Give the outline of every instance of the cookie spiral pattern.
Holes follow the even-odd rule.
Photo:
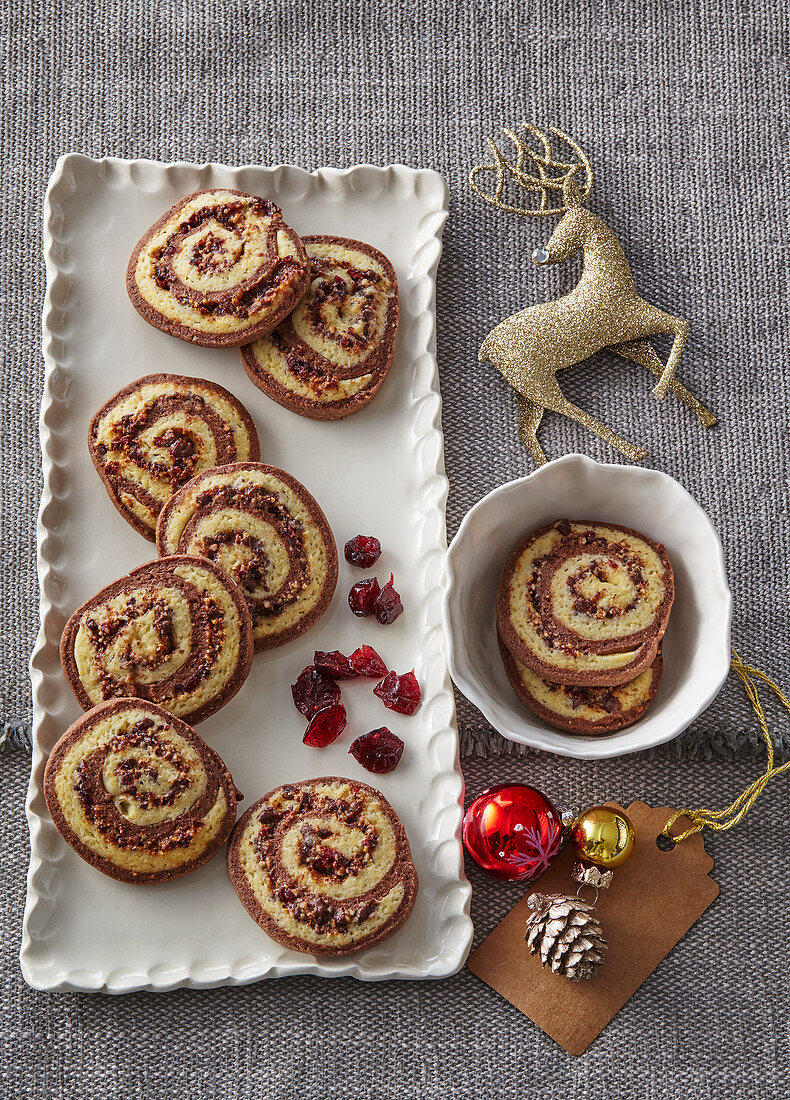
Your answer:
[[[132,304],[149,324],[179,338],[203,346],[238,346],[271,330],[293,307],[309,286],[309,267],[303,245],[296,233],[283,221],[280,209],[272,201],[227,188],[195,192],[174,205],[142,238],[133,251],[127,270],[127,290]]]
[[[44,777],[44,794],[54,823],[65,840],[86,861],[108,876],[131,883],[155,883],[179,877],[206,863],[225,843],[234,825],[239,794],[223,761],[188,725],[157,706],[132,698],[103,704],[86,713],[64,733],[49,756]]]
[[[516,659],[545,679],[565,684],[610,686],[631,681],[653,662],[668,620],[674,596],[673,570],[663,547],[632,530],[618,525],[561,520],[535,531],[513,550],[500,576],[497,599],[497,624],[503,642]]]
[[[397,278],[389,260],[372,246],[346,238],[315,236],[303,238],[311,268],[311,281],[308,291],[290,315],[273,332],[240,349],[246,372],[256,386],[284,407],[312,419],[339,419],[357,412],[368,405],[383,384],[392,363],[399,315]]]
[[[182,555],[149,562],[103,589],[73,613],[63,632],[60,647],[61,662],[72,689],[84,710],[113,698],[133,697],[156,703],[170,713],[197,723],[219,709],[238,691],[249,673],[253,649],[250,615],[242,593],[227,574],[210,561]]]
[[[243,592],[251,613],[255,648],[261,650],[284,644],[308,630],[326,610],[337,584],[338,562],[335,542],[326,519],[315,500],[297,480],[281,470],[261,463],[241,463],[210,470],[193,479],[171,499],[160,515],[157,530],[157,545],[160,555],[181,553],[209,558],[230,575]]]
[[[365,784],[333,776],[278,787],[248,809],[233,831],[228,849],[228,870],[234,886],[247,911],[271,938],[291,949],[318,955],[343,955],[374,945],[399,930],[412,910],[417,888],[417,878],[405,832],[394,810],[380,793]]]
[[[250,414],[233,395],[219,385],[200,379],[164,374],[151,374],[131,383],[109,400],[92,418],[88,439],[89,453],[112,501],[125,520],[152,542],[160,509],[180,487],[204,469],[239,461],[256,461],[261,457],[258,436]]]
[[[500,653],[508,680],[520,701],[536,715],[552,726],[576,734],[589,736],[610,733],[630,726],[642,717],[654,699],[661,682],[663,663],[660,648],[652,663],[632,681],[609,687],[597,687],[560,684],[543,679],[516,659],[498,638]]]

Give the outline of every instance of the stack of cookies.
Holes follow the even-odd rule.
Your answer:
[[[662,670],[661,644],[674,598],[673,570],[663,546],[630,529],[614,524],[562,519],[536,529],[513,549],[500,575],[497,594],[498,645],[509,682],[520,700],[549,725],[584,736],[609,733],[630,725],[642,717],[658,691]]]

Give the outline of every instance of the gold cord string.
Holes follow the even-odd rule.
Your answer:
[[[732,647],[732,669],[741,681],[757,717],[767,749],[767,762],[765,772],[755,780],[724,810],[696,809],[681,809],[674,813],[663,828],[661,835],[677,843],[707,828],[720,831],[730,829],[742,819],[762,792],[769,780],[790,768],[790,760],[778,767],[774,767],[774,748],[754,678],[761,680],[772,690],[790,715],[790,701],[777,684],[761,671],[743,662]],[[672,826],[683,815],[691,820],[691,827],[674,837],[670,831]]]

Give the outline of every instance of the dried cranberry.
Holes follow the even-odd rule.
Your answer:
[[[357,738],[350,747],[349,751],[363,768],[371,772],[381,774],[390,772],[396,767],[400,760],[404,749],[404,742],[385,727],[381,727]]]
[[[330,875],[334,874],[336,869],[334,856],[332,850],[327,848],[323,848],[311,859],[311,869],[318,874],[326,875]],[[317,908],[315,916],[319,916],[319,911]]]
[[[314,651],[314,666],[321,672],[335,680],[351,679],[359,675],[352,666],[349,658],[345,656],[339,651]]]
[[[349,605],[353,613],[361,617],[370,615],[373,611],[381,591],[376,577],[358,582],[352,586],[348,598]]]
[[[351,654],[349,661],[355,673],[359,676],[376,678],[387,675],[387,668],[382,659],[374,649],[367,645],[363,645]]]
[[[314,714],[308,725],[302,742],[310,747],[322,748],[327,746],[337,739],[343,731],[347,723],[346,709],[341,703],[330,706]]]
[[[349,564],[365,569],[372,567],[380,557],[381,547],[379,540],[372,536],[358,535],[345,543],[344,552],[346,560]]]
[[[373,610],[378,622],[383,625],[388,625],[395,621],[403,611],[403,607],[399,594],[393,587],[394,578],[391,573],[390,579],[380,591],[375,602]]]
[[[421,702],[421,691],[413,670],[401,676],[392,671],[374,688],[374,694],[378,696],[387,708],[405,715],[413,715]]]
[[[291,688],[295,706],[306,718],[311,718],[314,714],[338,703],[341,696],[340,689],[336,682],[313,665],[309,665],[303,670]]]

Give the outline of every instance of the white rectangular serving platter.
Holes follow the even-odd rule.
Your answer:
[[[446,184],[436,172],[394,166],[305,171],[291,166],[271,168],[94,159],[70,153],[60,159],[47,191],[44,236],[48,284],[44,315],[45,388],[41,414],[44,489],[38,526],[41,627],[31,663],[34,703],[34,747],[27,807],[32,849],[20,960],[26,982],[41,990],[122,992],[238,984],[285,975],[352,976],[366,980],[444,977],[460,969],[471,945],[470,888],[464,877],[460,837],[462,789],[454,705],[440,617],[445,576],[445,477],[438,373],[435,356],[435,280],[447,207]],[[342,958],[322,959],[285,949],[268,938],[241,907],[227,876],[223,853],[184,879],[151,887],[121,884],[93,870],[63,842],[49,818],[41,790],[45,758],[80,710],[60,669],[57,644],[68,614],[101,587],[155,556],[154,548],[120,518],[92,467],[85,444],[90,416],[124,384],[155,370],[210,379],[229,388],[251,412],[260,433],[263,460],[290,471],[308,487],[330,520],[341,554],[338,590],[328,612],[305,637],[255,658],[250,676],[237,697],[197,729],[224,758],[248,805],[279,783],[330,774],[374,782],[404,821],[421,883],[412,916],[394,937],[369,950]],[[147,326],[127,300],[124,277],[128,258],[137,239],[175,200],[196,189],[225,186],[271,197],[297,232],[338,234],[370,242],[391,258],[399,279],[401,315],[394,365],[379,395],[364,411],[343,421],[320,423],[301,418],[270,401],[247,380],[237,350],[196,348]],[[321,751],[302,745],[303,720],[293,706],[289,686],[317,649],[350,651],[366,641],[380,651],[388,666],[402,672],[415,667],[424,702],[412,718],[386,711],[367,680],[342,685],[350,723],[341,740]],[[345,599],[349,586],[362,575],[342,559],[342,544],[358,532],[379,536],[384,549],[377,573],[394,573],[406,612],[388,628],[351,615]],[[353,736],[386,724],[407,743],[400,766],[390,775],[371,777],[347,752]]]

